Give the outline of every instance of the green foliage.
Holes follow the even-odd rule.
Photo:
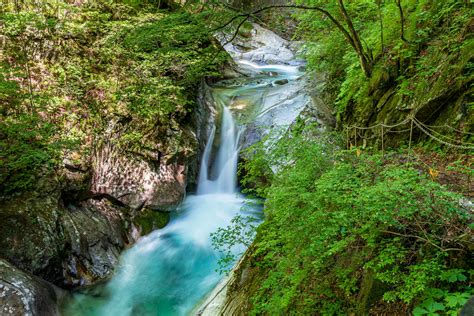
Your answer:
[[[54,139],[56,129],[52,124],[48,124],[42,121],[40,117],[33,115],[22,115],[13,120],[8,118],[0,123],[0,191],[9,194],[29,188],[37,182],[38,172],[39,171],[46,175],[59,158],[59,154],[62,144]]]
[[[0,67],[0,143],[8,148],[1,152],[0,170],[2,183],[0,194],[30,189],[36,177],[46,169],[56,168],[64,156],[78,150],[84,158],[112,127],[117,129],[115,142],[131,151],[147,148],[158,141],[174,144],[171,150],[180,150],[181,146],[189,146],[190,139],[179,134],[179,128],[195,105],[197,86],[203,77],[215,74],[219,65],[227,60],[227,55],[221,53],[210,33],[215,14],[205,9],[196,14],[190,4],[186,10],[165,1],[159,3],[176,11],[160,11],[156,1],[87,1],[78,5],[63,1],[47,1],[33,5],[29,1],[7,4],[0,15],[4,42]]]
[[[403,26],[397,1],[344,1],[347,10],[366,50],[371,57],[372,73],[369,79],[363,74],[359,56],[339,29],[320,12],[312,10],[297,11],[294,16],[299,22],[297,35],[306,41],[304,55],[308,62],[308,68],[327,75],[323,95],[326,103],[331,105],[340,125],[374,125],[379,122],[399,122],[406,118],[410,110],[417,111],[431,101],[444,98],[450,100],[436,105],[438,109],[430,119],[432,121],[439,119],[441,124],[448,121],[458,126],[464,126],[464,130],[468,132],[472,129],[472,111],[460,110],[458,101],[463,109],[468,108],[469,98],[456,100],[450,95],[456,93],[461,94],[468,90],[473,77],[471,61],[473,56],[472,35],[468,30],[472,22],[472,5],[465,1],[450,0],[446,1],[428,0],[424,1],[400,0],[403,13]],[[299,4],[321,7],[329,12],[339,21],[344,21],[336,1],[312,0],[299,0]],[[401,138],[406,139],[409,134],[402,134]],[[400,35],[403,29],[404,38]]]
[[[458,315],[459,310],[463,307],[470,297],[474,294],[474,291],[471,287],[463,285],[467,282],[467,277],[463,274],[464,270],[460,269],[452,269],[444,272],[440,280],[453,284],[460,285],[456,287],[458,291],[449,291],[447,285],[444,289],[436,288],[430,288],[426,291],[423,299],[420,304],[413,309],[413,315],[438,315],[438,313],[442,313],[446,315]]]
[[[231,270],[237,259],[243,255],[243,250],[250,246],[255,236],[257,225],[259,221],[256,217],[250,216],[237,215],[231,220],[231,224],[229,226],[220,228],[215,232],[211,233],[211,240],[213,248],[217,250],[222,254],[218,261],[219,268],[219,272],[228,274]]]
[[[140,227],[140,232],[142,236],[150,234],[153,230],[162,228],[166,226],[170,220],[170,214],[167,212],[153,211],[155,210],[145,209],[144,211],[142,210],[134,219],[135,224]]]
[[[266,170],[271,166],[279,166],[277,173],[273,175],[271,184],[264,191],[266,197],[265,212],[267,220],[259,227],[251,258],[252,262],[266,271],[255,280],[257,290],[250,294],[253,299],[253,313],[271,315],[296,311],[306,315],[316,310],[323,314],[336,314],[343,310],[348,313],[359,310],[361,284],[370,272],[384,290],[375,302],[397,302],[401,312],[404,306],[420,305],[414,312],[432,313],[438,310],[448,311],[456,310],[464,297],[469,284],[463,261],[467,259],[468,246],[462,239],[463,234],[470,232],[471,213],[457,203],[461,196],[448,191],[412,166],[393,163],[377,155],[358,154],[354,151],[342,151],[337,149],[338,142],[323,140],[311,129],[303,129],[298,132],[294,131],[272,146],[266,162],[259,153],[256,165],[250,159],[246,177],[251,179],[262,175],[250,173]],[[443,297],[429,301],[429,294],[434,288],[446,292]],[[268,142],[261,147],[269,149]],[[264,149],[253,148],[256,153]]]

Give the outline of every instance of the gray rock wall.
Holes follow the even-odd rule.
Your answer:
[[[165,135],[157,133],[156,143],[150,145],[150,149],[128,152],[115,143],[121,126],[117,123],[111,123],[111,132],[103,137],[85,163],[79,164],[65,158],[64,168],[43,176],[34,191],[19,194],[0,201],[0,257],[5,260],[0,261],[0,306],[7,308],[0,315],[37,315],[57,315],[56,299],[51,291],[51,285],[43,279],[67,289],[90,284],[109,277],[117,264],[122,250],[134,243],[139,236],[145,218],[155,219],[155,216],[139,216],[145,212],[167,211],[178,205],[185,196],[188,183],[194,185],[197,181],[200,158],[216,114],[203,81],[199,99],[199,107],[175,130],[165,131]],[[156,226],[154,222],[146,223],[146,232]],[[21,282],[12,283],[12,276]],[[184,139],[184,143],[178,143],[178,139]]]

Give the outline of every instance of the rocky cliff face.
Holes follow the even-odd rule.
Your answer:
[[[55,315],[55,299],[46,296],[51,287],[46,281],[66,289],[89,284],[109,277],[117,263],[121,251],[129,245],[133,244],[140,235],[166,224],[169,210],[178,205],[185,196],[187,185],[196,183],[200,157],[205,144],[215,112],[211,102],[207,102],[205,84],[203,83],[199,105],[194,113],[175,131],[169,131],[169,136],[157,138],[156,144],[150,144],[150,148],[159,148],[159,150],[140,150],[136,152],[127,152],[115,144],[113,134],[104,135],[91,155],[79,163],[66,159],[63,167],[52,174],[45,174],[34,190],[0,201],[0,256],[6,260],[0,268],[0,284],[11,284],[11,275],[21,276],[23,283],[10,285],[0,297],[3,306],[15,314],[44,315]],[[180,146],[173,146],[173,132],[186,136],[187,143]],[[43,278],[44,282],[33,275]]]

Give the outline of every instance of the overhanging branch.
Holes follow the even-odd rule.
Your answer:
[[[339,23],[332,14],[328,11],[320,7],[313,6],[295,5],[270,5],[255,10],[247,13],[238,14],[234,16],[228,21],[224,24],[214,29],[213,32],[221,30],[230,25],[235,21],[243,17],[244,19],[239,25],[236,31],[238,33],[240,26],[247,20],[252,16],[262,12],[270,9],[281,8],[289,8],[307,10],[317,11],[323,14],[329,18],[344,35],[348,40],[352,47],[356,47],[353,39],[350,34],[341,23]],[[232,37],[235,38],[235,36]]]
[[[243,18],[240,22],[230,40],[226,41],[223,45],[224,46],[233,41],[237,36],[240,30],[240,28],[250,17],[267,10],[279,8],[286,8],[317,11],[323,14],[340,30],[351,46],[355,50],[359,57],[362,69],[367,77],[371,77],[372,59],[363,48],[359,37],[353,26],[352,22],[345,9],[342,0],[337,0],[345,21],[349,28],[349,30],[334,17],[329,11],[317,6],[293,5],[272,5],[261,7],[250,12],[237,14],[224,24],[214,29],[213,33],[221,30],[232,24],[236,20]]]

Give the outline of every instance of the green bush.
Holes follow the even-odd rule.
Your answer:
[[[213,13],[206,9],[192,13],[193,7],[178,8],[174,11],[159,10],[156,1],[87,1],[78,5],[63,1],[46,0],[33,6],[28,1],[8,4],[0,14],[0,22],[4,36],[0,69],[0,178],[0,194],[31,189],[39,174],[56,167],[64,155],[74,150],[80,151],[80,156],[87,160],[88,154],[112,126],[111,122],[118,122],[115,143],[130,151],[138,151],[159,141],[187,147],[192,140],[179,134],[181,125],[187,124],[189,112],[193,110],[196,103],[197,86],[205,76],[216,74],[219,66],[229,57],[225,54],[218,54],[221,50],[212,38]],[[71,148],[71,141],[81,146]]]
[[[342,310],[348,314],[360,310],[362,283],[370,274],[378,282],[381,293],[374,301],[384,304],[396,301],[400,307],[416,308],[413,312],[433,311],[428,306],[431,301],[444,311],[456,311],[472,292],[467,279],[471,268],[468,263],[471,212],[459,204],[461,196],[451,192],[409,164],[402,164],[374,155],[338,149],[337,141],[330,142],[309,136],[311,130],[299,133],[293,133],[274,146],[273,154],[267,154],[265,160],[260,156],[255,160],[249,160],[245,168],[249,172],[244,181],[261,176],[258,172],[265,169],[264,164],[281,166],[264,192],[267,199],[265,205],[266,220],[259,228],[250,260],[265,271],[258,276],[256,293],[251,293],[254,314],[274,315],[284,313],[310,314],[317,310],[320,314],[340,314]],[[253,148],[254,153],[264,149]],[[435,290],[438,296],[432,297]]]
[[[327,104],[331,106],[340,126],[347,125],[374,125],[379,122],[392,123],[401,122],[411,111],[415,112],[427,104],[442,99],[436,106],[436,111],[428,110],[433,115],[423,119],[433,122],[439,120],[437,125],[441,125],[445,122],[467,132],[472,130],[472,114],[468,109],[469,99],[453,97],[450,93],[463,95],[467,91],[472,79],[472,35],[469,31],[472,20],[472,5],[465,1],[451,0],[442,1],[430,0],[417,1],[405,0],[400,1],[404,17],[403,31],[405,41],[400,34],[402,27],[397,1],[377,1],[356,0],[344,1],[348,14],[351,18],[365,49],[371,57],[372,73],[368,79],[362,71],[358,56],[343,34],[331,21],[318,11],[310,10],[295,11],[294,17],[299,21],[297,35],[305,41],[306,48],[303,54],[308,63],[308,69],[325,75],[326,83],[322,94]],[[298,0],[299,4],[318,6],[327,10],[338,20],[342,22],[342,16],[336,2],[317,0]],[[403,134],[403,138],[407,138],[409,134]],[[449,134],[449,130],[442,133]],[[459,103],[463,104],[460,110]]]

